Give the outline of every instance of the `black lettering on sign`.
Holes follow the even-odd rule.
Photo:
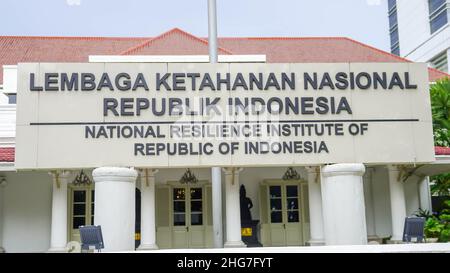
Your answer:
[[[36,86],[35,83],[35,75],[34,73],[30,73],[30,91],[43,91],[43,87],[39,86]]]

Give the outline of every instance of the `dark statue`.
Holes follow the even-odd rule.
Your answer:
[[[250,210],[253,206],[251,199],[246,196],[246,190],[244,185],[240,185],[240,202],[241,224],[241,228],[242,228],[248,231],[245,235],[242,235],[242,241],[249,247],[262,247],[262,244],[258,242],[258,235],[257,237],[258,230],[258,226],[259,220],[252,220],[251,212]],[[251,231],[250,235],[248,232],[249,228]]]
[[[241,185],[240,188],[240,207],[241,221],[244,222],[248,221],[252,221],[252,218],[250,210],[253,206],[253,204],[250,198],[246,197],[246,190],[244,185]]]

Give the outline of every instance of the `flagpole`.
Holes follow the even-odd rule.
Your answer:
[[[212,213],[213,221],[213,239],[215,248],[223,248],[223,235],[222,212],[222,195],[221,172],[221,167],[211,167],[212,193],[212,199],[213,209]],[[208,31],[209,59],[210,63],[214,64],[218,62],[217,45],[217,31],[216,4],[216,0],[208,0]]]
[[[216,0],[208,0],[208,23],[209,51],[210,63],[217,63],[218,61],[217,48],[217,25],[216,4]]]

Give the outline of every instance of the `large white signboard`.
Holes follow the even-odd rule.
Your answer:
[[[242,166],[309,165],[332,163],[420,163],[434,161],[434,156],[427,68],[425,64],[409,63],[345,63],[323,64],[189,64],[163,63],[154,64],[92,63],[19,63],[18,75],[16,169],[86,168],[104,166],[164,167],[211,166]]]

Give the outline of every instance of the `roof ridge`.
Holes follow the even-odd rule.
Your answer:
[[[79,39],[92,40],[96,39],[100,40],[105,39],[103,40],[112,39],[130,40],[145,39],[149,39],[149,37],[116,37],[96,36],[28,36],[16,35],[18,36],[12,35],[2,35],[4,36],[0,36],[0,38],[5,38],[26,39]]]
[[[428,69],[438,73],[441,74],[445,75],[446,77],[450,78],[450,74],[449,74],[445,72],[432,67],[428,67]]]
[[[218,37],[218,39],[237,40],[247,39],[250,40],[301,40],[322,39],[334,39],[332,40],[339,39],[346,39],[346,37],[334,36],[326,36],[320,37],[322,36],[302,37],[285,37],[281,36],[275,37],[277,36],[259,37],[255,37]]]
[[[374,47],[358,41],[347,37],[344,38],[352,42],[360,45],[370,49],[395,58],[402,61],[410,63],[412,63],[415,61],[412,61],[403,57],[390,53]],[[447,73],[431,67],[427,67],[428,69],[449,77],[450,77],[450,74]]]
[[[399,56],[385,51],[369,45],[358,41],[348,37],[344,37],[345,39],[349,41],[357,44],[370,49],[391,57],[393,57],[399,60],[406,62],[414,62],[410,60]]]
[[[126,55],[135,52],[140,49],[151,44],[152,43],[156,41],[164,38],[173,33],[177,32],[181,33],[181,34],[193,39],[205,44],[208,45],[208,41],[207,41],[192,34],[175,27],[175,28],[169,30],[155,37],[149,39],[137,45],[119,53],[119,55]],[[218,50],[222,50],[224,52],[230,54],[234,54],[229,50],[218,46]]]

